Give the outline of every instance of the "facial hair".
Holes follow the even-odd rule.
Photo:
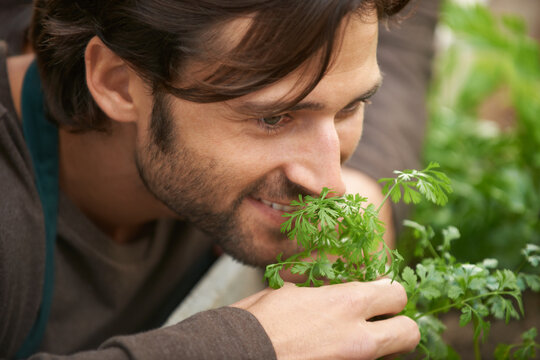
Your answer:
[[[248,224],[249,220],[240,218],[240,207],[246,197],[255,194],[262,195],[274,199],[297,199],[300,194],[306,195],[308,191],[288,180],[284,174],[266,175],[246,186],[236,197],[234,201],[221,210],[216,210],[218,203],[220,206],[232,191],[231,186],[241,174],[233,174],[215,160],[203,155],[187,147],[182,140],[180,128],[175,124],[170,105],[165,96],[159,95],[155,97],[151,120],[150,136],[137,150],[135,160],[140,177],[150,193],[174,212],[211,236],[224,251],[239,261],[254,266],[263,266],[275,261],[276,253],[268,254],[261,250],[256,238],[262,232],[266,232],[264,239],[278,244],[286,254],[299,250],[276,228],[262,227],[255,229]]]

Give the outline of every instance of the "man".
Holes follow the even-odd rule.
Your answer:
[[[38,2],[32,35],[46,101],[46,117],[58,123],[59,202],[54,291],[49,321],[39,349],[51,353],[71,353],[101,346],[99,350],[75,354],[72,358],[264,358],[271,357],[372,358],[413,349],[418,339],[416,324],[404,317],[365,322],[375,316],[398,313],[407,300],[400,285],[386,281],[302,289],[289,286],[277,291],[265,290],[230,307],[202,313],[175,326],[125,337],[107,338],[147,329],[176,283],[182,282],[210,245],[208,239],[187,225],[173,231],[170,222],[156,220],[173,217],[195,225],[212,235],[223,249],[246,263],[262,265],[273,260],[278,252],[296,250],[279,232],[280,217],[288,202],[301,193],[317,194],[324,185],[339,193],[346,191],[340,165],[351,155],[361,134],[363,104],[379,86],[380,76],[375,56],[378,15],[395,12],[406,3],[377,1],[297,1],[277,2],[245,1],[241,3],[144,1],[135,7],[120,1],[100,4],[71,1]],[[44,231],[40,199],[34,185],[30,160],[17,117],[25,119],[25,99],[20,96],[32,67],[33,56],[8,60],[9,80],[13,105],[2,96],[2,185],[10,188],[0,240],[3,271],[0,276],[1,356],[10,358],[20,349],[42,303]],[[167,238],[171,232],[179,236],[174,242]],[[35,358],[55,358],[44,353]]]

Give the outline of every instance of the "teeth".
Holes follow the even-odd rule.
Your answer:
[[[276,210],[288,212],[294,211],[295,209],[295,207],[284,205],[267,201],[268,200],[260,199],[261,202],[270,207]]]

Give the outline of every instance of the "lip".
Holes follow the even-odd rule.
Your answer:
[[[296,209],[295,207],[291,206],[287,203],[288,204],[285,204],[281,202],[264,199],[255,198],[255,200],[257,200],[270,207],[276,210],[277,210],[290,213],[291,212],[295,211]]]
[[[246,200],[268,219],[276,225],[280,225],[287,219],[283,215],[291,212],[293,208],[287,211],[274,208],[268,205],[268,203],[273,203],[268,200],[264,199],[265,200],[252,197],[247,197]],[[274,203],[280,205],[279,207],[289,207],[289,205],[285,205],[279,201]]]

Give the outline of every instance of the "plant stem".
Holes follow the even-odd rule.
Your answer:
[[[480,360],[482,359],[480,350],[479,341],[479,337],[478,337],[474,339],[474,346],[475,360]]]
[[[266,267],[277,267],[285,265],[306,264],[306,261],[282,261],[282,262],[269,265]],[[316,260],[312,259],[310,259],[314,261]]]
[[[528,264],[527,260],[526,259],[522,261],[518,267],[514,272],[516,273],[520,273],[523,268]]]
[[[421,348],[424,353],[428,356],[429,356],[428,354],[430,353],[427,347],[425,346],[421,343],[420,344],[419,342],[418,347]]]
[[[440,256],[433,247],[431,243],[431,241],[427,241],[428,245],[428,248],[431,253],[435,258],[440,259]]]
[[[389,197],[391,193],[396,186],[398,186],[399,182],[396,178],[394,185],[390,188],[381,202],[377,209],[377,213],[380,213],[380,211],[385,203]]]
[[[475,360],[481,360],[480,343],[480,338],[479,333],[477,337],[477,335],[474,336],[473,343],[474,352],[475,356]],[[468,304],[466,304],[471,310],[473,318],[473,330],[476,335],[476,330],[479,325],[478,322],[477,318],[474,317],[475,311],[473,307]]]
[[[418,317],[414,318],[415,321],[423,317],[428,315],[432,315],[449,309],[454,307],[458,307],[455,305],[464,305],[468,302],[475,300],[479,298],[491,296],[496,295],[513,295],[513,293],[509,291],[495,291],[487,293],[478,295],[462,300],[461,301],[452,303],[448,305],[444,306],[438,308],[419,315]]]

